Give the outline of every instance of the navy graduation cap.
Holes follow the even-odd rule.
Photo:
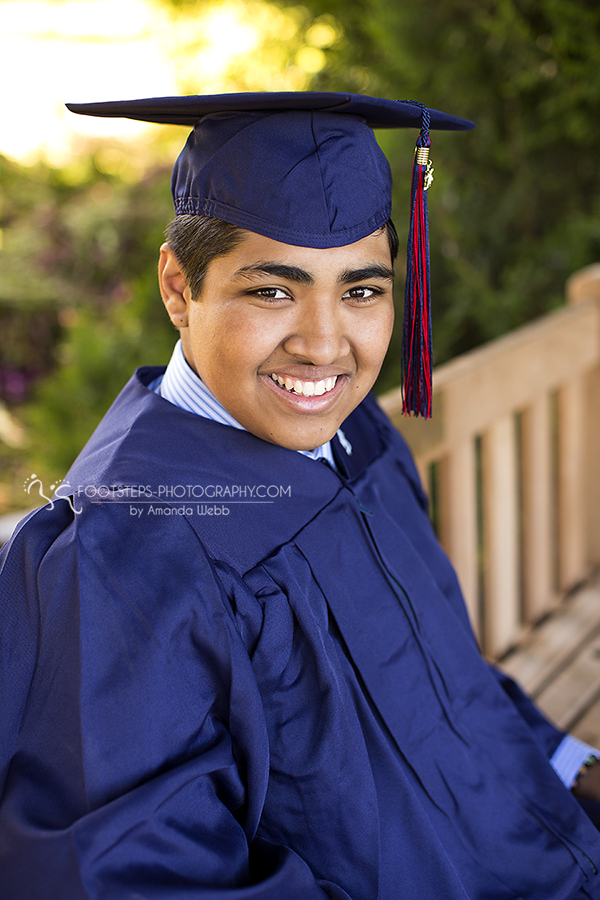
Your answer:
[[[426,107],[416,101],[397,101],[339,92],[288,92],[280,93],[241,93],[158,98],[66,105],[73,112],[104,117],[124,117],[156,123],[190,125],[193,129],[175,165],[171,182],[176,215],[191,214],[217,218],[281,242],[315,248],[338,247],[358,241],[384,225],[390,217],[392,179],[389,165],[374,136],[374,128],[419,128],[413,169],[402,353],[404,412],[431,416],[431,338],[427,194],[432,172],[429,159],[430,129],[463,130],[474,128],[473,123]]]

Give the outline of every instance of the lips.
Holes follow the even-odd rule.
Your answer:
[[[277,384],[288,392],[307,397],[317,396],[321,396],[333,390],[337,381],[338,376],[334,376],[319,380],[307,380],[296,378],[286,375],[276,373],[272,373],[270,377]]]

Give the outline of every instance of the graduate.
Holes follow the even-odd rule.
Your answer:
[[[514,684],[482,661],[454,573],[432,531],[423,492],[408,450],[370,393],[387,349],[393,322],[392,277],[398,242],[390,218],[391,176],[372,128],[409,126],[418,132],[413,181],[404,360],[406,411],[429,413],[431,391],[426,196],[430,129],[465,130],[472,124],[415,103],[344,94],[302,93],[154,99],[72,107],[75,112],[190,124],[193,130],[173,172],[175,216],[160,252],[159,283],[164,307],[181,336],[168,367],[139,369],[114,403],[66,477],[70,491],[25,519],[0,555],[0,898],[11,900],[600,900],[599,770],[593,750],[552,727]]]

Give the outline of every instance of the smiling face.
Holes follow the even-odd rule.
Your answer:
[[[215,396],[243,427],[262,439],[295,450],[311,450],[331,439],[342,423],[371,389],[384,359],[393,327],[392,273],[388,235],[381,230],[355,243],[338,248],[316,249],[288,245],[247,231],[235,250],[210,262],[199,298],[193,300],[181,270],[167,244],[161,250],[159,277],[163,299],[174,324],[180,329],[186,360]]]

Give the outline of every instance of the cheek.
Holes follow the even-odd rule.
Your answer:
[[[359,337],[362,357],[365,363],[378,370],[382,363],[388,348],[392,333],[394,321],[394,309],[391,305],[382,309],[379,315],[363,325],[359,332]]]
[[[262,327],[252,317],[243,321],[237,320],[223,322],[221,335],[223,355],[231,359],[233,364],[249,369],[253,369],[259,366],[270,354],[273,348],[271,343],[269,329]]]
[[[197,342],[199,358],[211,367],[213,377],[222,367],[229,373],[237,373],[238,377],[253,377],[256,369],[264,363],[277,347],[281,340],[279,331],[268,317],[236,313],[229,315],[223,314],[204,322],[204,328],[198,332]]]

